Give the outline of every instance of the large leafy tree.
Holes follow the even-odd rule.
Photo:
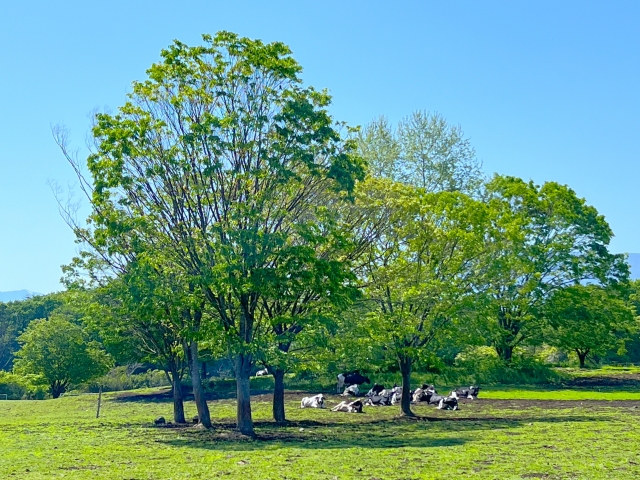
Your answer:
[[[31,374],[39,376],[43,383],[49,385],[50,392],[53,398],[58,398],[71,385],[76,385],[104,375],[110,368],[112,360],[99,343],[90,340],[88,336],[81,327],[69,321],[63,317],[54,315],[49,320],[43,319],[32,321],[18,339],[22,348],[17,352],[14,370],[18,373],[25,375]]]
[[[214,37],[204,36],[203,46],[189,47],[177,41],[162,53],[162,61],[149,68],[147,81],[135,83],[128,102],[115,115],[97,114],[93,133],[97,148],[87,161],[92,176],[91,199],[93,208],[89,230],[76,230],[82,239],[91,240],[105,258],[125,256],[138,244],[162,253],[162,261],[184,276],[195,297],[201,295],[215,312],[235,361],[237,388],[237,422],[240,432],[253,434],[250,400],[249,377],[259,345],[261,300],[279,283],[287,281],[287,273],[275,267],[295,260],[300,254],[299,242],[315,223],[325,192],[350,192],[364,171],[354,152],[354,143],[343,139],[326,109],[330,99],[327,93],[302,86],[299,76],[301,69],[283,43],[266,44],[222,31]],[[197,324],[198,314],[190,317]]]
[[[485,327],[486,335],[503,360],[509,361],[516,346],[539,337],[544,327],[543,306],[554,292],[568,286],[587,281],[608,285],[625,281],[628,275],[628,268],[623,255],[611,254],[607,248],[613,234],[604,217],[566,186],[553,182],[547,182],[541,186],[512,177],[495,176],[487,185],[486,200],[492,211],[493,227],[487,240],[492,246],[492,269],[488,277],[490,298]]]
[[[384,116],[373,121],[360,131],[358,138],[359,152],[369,165],[372,175],[398,181],[423,188],[428,192],[449,191],[459,191],[469,194],[477,194],[484,180],[481,170],[481,162],[475,157],[475,151],[459,126],[449,124],[440,114],[421,111],[416,111],[400,121],[397,128],[393,128]]]
[[[363,186],[359,202],[377,218],[386,217],[386,226],[364,255],[360,271],[369,312],[365,317],[369,335],[375,345],[384,347],[385,352],[396,360],[402,376],[403,390],[401,410],[404,415],[412,415],[410,408],[410,385],[412,368],[421,358],[430,356],[429,348],[437,337],[471,310],[482,275],[486,248],[484,240],[486,234],[488,214],[486,205],[461,193],[447,191],[429,195],[422,189],[385,181],[372,181]]]
[[[545,305],[544,314],[549,323],[545,337],[548,342],[563,349],[576,351],[581,369],[585,367],[585,360],[590,356],[603,355],[612,350],[617,350],[619,354],[624,353],[625,343],[633,333],[637,332],[637,323],[634,310],[618,293],[595,285],[575,285],[556,291]]]

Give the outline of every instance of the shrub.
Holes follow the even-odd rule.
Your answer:
[[[112,369],[105,375],[87,385],[87,391],[96,393],[102,385],[103,391],[119,391],[162,386],[166,386],[170,384],[164,371],[151,369],[144,372],[135,374],[131,373],[131,368],[127,366],[119,366]]]
[[[465,383],[496,384],[534,384],[557,383],[564,378],[555,371],[539,357],[527,355],[523,350],[516,349],[510,362],[505,362],[499,358],[492,347],[473,347],[465,350],[456,357],[455,366],[460,376],[471,381]]]
[[[47,388],[39,377],[32,375],[23,376],[3,371],[0,371],[0,394],[5,395],[6,393],[8,399],[12,400],[29,399],[35,399],[40,400],[45,398],[47,394]]]

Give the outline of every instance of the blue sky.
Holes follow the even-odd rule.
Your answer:
[[[49,126],[60,123],[68,127],[82,156],[91,110],[116,108],[123,103],[132,81],[144,79],[145,71],[174,38],[190,44],[200,43],[200,34],[228,30],[256,39],[287,42],[304,69],[304,81],[318,88],[328,88],[333,96],[332,115],[353,125],[361,125],[382,114],[394,122],[416,109],[436,111],[465,130],[488,174],[496,171],[542,182],[553,180],[568,184],[606,216],[616,235],[611,248],[617,252],[640,252],[639,192],[640,86],[640,2],[595,2],[581,1],[491,2],[261,1],[67,1],[48,1],[3,2],[0,28],[0,291],[26,289],[46,293],[60,289],[60,265],[68,263],[77,250],[72,234],[60,217],[47,180],[56,180],[65,188],[74,178],[53,141]]]

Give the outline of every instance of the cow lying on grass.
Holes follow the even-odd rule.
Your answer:
[[[471,385],[473,386],[467,387],[459,388],[455,390],[455,391],[458,396],[458,398],[477,399],[480,389],[480,387]]]
[[[437,393],[433,385],[423,384],[422,387],[418,388],[414,391],[412,395],[412,399],[413,403],[428,402],[431,395]]]
[[[331,411],[335,412],[339,411],[349,413],[362,413],[363,408],[363,404],[361,400],[357,400],[352,402],[343,401],[331,409]]]
[[[428,403],[430,405],[436,405],[438,409],[451,410],[459,410],[458,401],[458,396],[455,391],[452,391],[449,396],[438,395],[437,392],[429,396]]]
[[[346,388],[345,389],[341,395],[344,396],[359,396],[360,392],[359,388],[357,384],[353,384],[355,385],[351,385]]]
[[[377,394],[374,392],[369,392],[368,394],[367,405],[374,406],[384,406],[393,405],[399,401],[401,397],[401,387],[394,385],[393,389],[385,389],[379,390]]]
[[[379,395],[384,389],[384,385],[382,385],[375,383],[371,389],[364,395],[367,397],[371,397],[377,395]]]
[[[354,372],[348,372],[342,373],[337,376],[337,393],[341,393],[345,387],[353,385],[360,385],[364,383],[371,383],[369,378],[360,374],[357,370]]]
[[[325,408],[324,402],[325,400],[323,394],[319,394],[311,397],[304,397],[301,401],[300,408]]]

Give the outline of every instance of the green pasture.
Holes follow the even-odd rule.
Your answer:
[[[194,428],[158,428],[151,425],[154,418],[161,415],[171,419],[172,403],[163,401],[118,401],[115,394],[106,394],[100,418],[95,418],[97,395],[88,394],[41,401],[0,401],[0,478],[32,479],[57,478],[80,479],[211,479],[215,478],[272,479],[320,478],[325,479],[434,479],[473,475],[477,478],[635,478],[640,476],[640,392],[571,390],[485,389],[480,400],[463,402],[460,412],[444,412],[425,406],[414,407],[419,419],[398,419],[396,407],[368,407],[362,415],[296,408],[303,393],[288,394],[287,408],[290,425],[278,428],[270,421],[270,396],[255,396],[254,411],[258,439],[241,438],[233,429],[235,406],[232,399],[209,402],[216,427],[209,432]],[[187,415],[195,415],[194,404],[186,402]],[[331,396],[328,403],[335,404],[340,397]]]

